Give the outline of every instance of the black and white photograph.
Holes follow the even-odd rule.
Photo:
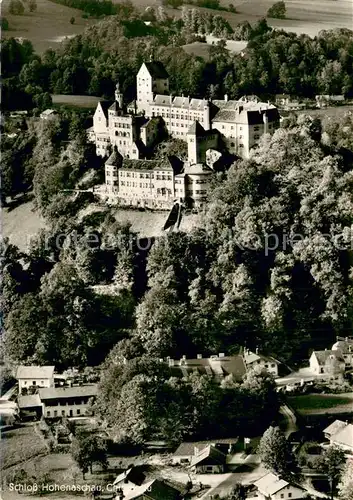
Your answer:
[[[0,340],[0,500],[353,500],[353,0],[2,0],[1,7]]]

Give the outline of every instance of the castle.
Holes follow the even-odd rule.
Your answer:
[[[106,156],[113,147],[113,152],[105,163],[105,183],[107,197],[118,200],[121,204],[168,209],[176,200],[198,209],[204,204],[213,173],[213,165],[223,153],[249,159],[251,149],[258,144],[262,135],[267,133],[272,134],[279,126],[279,114],[276,107],[268,103],[260,102],[256,96],[244,96],[239,101],[229,100],[225,95],[223,100],[211,100],[169,95],[169,76],[161,62],[151,61],[142,64],[136,79],[136,99],[125,107],[119,83],[116,87],[114,102],[103,101],[98,103],[93,119],[93,126],[89,131],[89,138],[95,143],[97,155]],[[171,137],[181,139],[187,142],[188,152],[188,160],[184,165],[171,159],[160,161],[146,159],[155,144],[164,138],[167,133]]]

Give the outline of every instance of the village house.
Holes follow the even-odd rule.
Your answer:
[[[192,457],[190,466],[191,470],[197,474],[209,474],[222,473],[225,471],[226,463],[226,454],[211,444],[207,446],[202,450],[198,452]]]
[[[58,112],[52,109],[45,109],[40,115],[40,119],[45,120],[49,120],[58,116]]]
[[[22,366],[18,366],[16,373],[16,378],[18,381],[19,394],[21,394],[25,388],[26,391],[31,387],[47,388],[54,387],[54,374],[55,366]]]
[[[132,467],[119,474],[113,483],[115,490],[116,491],[120,490],[124,495],[125,499],[126,495],[132,493],[137,488],[143,484],[146,478],[145,474],[142,471],[142,467]]]
[[[179,491],[175,488],[169,485],[165,482],[158,479],[154,479],[143,484],[125,495],[122,491],[116,491],[116,500],[181,500],[182,497]]]
[[[342,450],[350,454],[353,454],[353,424],[339,420],[335,420],[331,425],[324,429],[324,434],[325,438],[329,440],[331,445],[337,446]]]
[[[270,472],[255,482],[254,483],[255,490],[248,499],[253,498],[264,500],[281,500],[288,499],[295,500],[304,498],[307,496],[307,492],[298,485],[291,484],[278,476]]]
[[[90,400],[95,398],[97,394],[97,385],[92,384],[78,386],[53,388],[55,387],[40,389],[39,392],[39,397],[41,402],[43,415],[45,418],[68,417],[74,417],[85,415],[89,407]]]
[[[274,358],[270,356],[265,356],[259,353],[257,348],[255,353],[245,348],[243,356],[246,368],[249,369],[253,369],[256,367],[258,367],[265,370],[269,373],[273,375],[274,377],[278,377],[279,373],[278,373],[280,362]]]
[[[190,359],[185,356],[178,360],[167,358],[167,362],[173,374],[173,375],[181,377],[187,376],[195,372],[201,374],[207,375],[215,378],[221,380],[228,375],[232,375],[235,380],[241,381],[246,373],[246,369],[242,355],[227,356],[223,353],[219,353],[218,355],[213,355],[204,359],[200,353],[196,359]]]
[[[342,375],[345,371],[345,362],[343,356],[339,350],[328,350],[326,349],[322,351],[314,351],[311,355],[309,360],[310,368],[313,374],[318,375],[324,374],[325,375],[335,376]]]
[[[332,347],[332,351],[336,351],[341,354],[344,360],[345,364],[345,369],[348,370],[353,369],[353,337],[337,337],[336,341]]]
[[[186,465],[191,465],[195,457],[203,457],[202,453],[209,448],[214,448],[221,453],[226,457],[233,454],[234,448],[238,441],[238,438],[223,438],[225,439],[220,439],[204,441],[188,442],[182,442],[173,454],[172,459],[173,464]],[[215,461],[215,466],[218,466],[218,461]],[[214,456],[211,452],[211,456]]]

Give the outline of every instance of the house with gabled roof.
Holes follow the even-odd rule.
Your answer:
[[[335,351],[339,352],[342,356],[344,360],[345,364],[345,370],[349,370],[353,368],[353,337],[337,337],[336,342],[332,345],[332,350]]]
[[[313,351],[310,357],[309,362],[311,371],[316,375],[328,375],[335,376],[343,374],[345,371],[345,362],[341,352],[338,350],[329,350],[325,349],[320,351]]]
[[[15,378],[18,380],[19,393],[23,392],[23,388],[27,390],[31,387],[37,387],[41,388],[50,387],[54,387],[54,374],[55,366],[43,366],[31,365],[27,366],[21,365],[17,369]]]
[[[257,498],[263,500],[296,500],[304,498],[307,496],[307,492],[299,485],[292,484],[273,473],[269,472],[254,483],[254,487],[256,488],[255,493],[251,495],[251,498]]]
[[[275,377],[277,377],[280,364],[282,364],[274,358],[270,356],[266,356],[259,353],[257,348],[255,353],[245,348],[243,355],[244,361],[247,369],[254,369],[255,367],[259,367],[262,369],[264,369]]]
[[[226,456],[233,453],[233,450],[239,438],[237,437],[235,438],[218,438],[213,440],[197,441],[190,442],[186,441],[181,443],[173,454],[172,458],[173,464],[190,465],[195,457],[199,455],[206,449],[211,446],[215,448],[221,452]]]
[[[116,500],[181,500],[182,497],[180,491],[166,483],[165,481],[157,479],[152,480],[147,482],[138,487],[133,491],[125,495],[121,492],[117,492]]]
[[[196,474],[206,474],[223,473],[225,469],[226,463],[226,454],[224,453],[215,446],[210,444],[193,456],[191,460],[190,467]]]
[[[126,495],[131,493],[141,486],[145,482],[146,477],[142,470],[142,467],[135,466],[128,469],[119,474],[114,481],[113,484],[115,491],[119,490],[123,493],[125,498]]]
[[[197,358],[188,358],[185,356],[178,360],[167,358],[167,361],[173,375],[179,377],[184,377],[194,373],[206,375],[221,380],[228,375],[232,375],[235,381],[242,381],[244,376],[246,373],[246,368],[242,355],[227,356],[223,353],[203,358],[201,354],[197,355]]]

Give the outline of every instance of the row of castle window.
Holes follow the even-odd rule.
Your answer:
[[[120,181],[120,185],[122,186],[133,187],[138,187],[138,183],[136,182],[126,181],[128,182],[122,181]],[[143,183],[139,183],[139,187],[142,188],[154,188],[154,186],[153,184]]]
[[[114,122],[114,126],[118,128],[130,128],[131,126],[131,124],[130,123],[126,123]]]
[[[202,116],[198,114],[191,114],[191,113],[186,116],[177,114],[178,113],[161,112],[157,110],[156,113],[154,109],[152,109],[152,116],[160,116],[164,118],[170,118],[174,119],[174,118],[182,120],[189,120],[187,121],[194,120],[203,120],[203,116]]]
[[[129,132],[125,132],[115,131],[115,136],[117,136],[130,137],[130,133]]]

